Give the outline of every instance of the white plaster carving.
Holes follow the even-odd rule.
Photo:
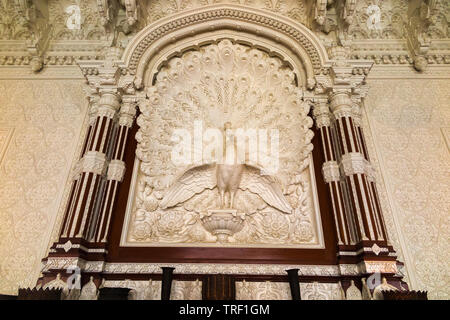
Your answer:
[[[107,280],[104,284],[105,287],[122,288],[130,288],[129,300],[161,300],[161,281],[155,281],[151,280],[147,281],[139,281],[125,280],[121,281]],[[172,283],[170,298],[172,300],[202,300],[202,282],[198,280],[194,281],[181,281],[173,280]]]
[[[236,282],[236,300],[292,300],[289,285],[289,283],[273,282],[268,281],[264,282],[255,282],[244,281],[240,282]],[[301,300],[341,300],[342,298],[340,290],[340,285],[337,283],[320,283],[315,282],[311,283],[300,283]]]
[[[444,240],[448,229],[445,213],[449,211],[448,205],[446,165],[448,161],[448,153],[437,131],[449,122],[445,106],[448,100],[448,83],[436,78],[447,79],[449,73],[446,64],[450,63],[446,28],[446,20],[442,15],[448,11],[448,3],[437,1],[412,14],[410,18],[420,18],[419,28],[412,30],[411,36],[425,35],[423,44],[431,46],[420,63],[428,65],[422,73],[416,73],[411,66],[416,60],[407,51],[404,32],[405,22],[408,18],[408,1],[386,0],[378,2],[381,13],[379,27],[370,29],[368,8],[377,1],[358,1],[348,33],[353,40],[351,44],[352,59],[372,59],[376,64],[368,79],[372,86],[368,99],[368,114],[375,143],[368,141],[372,163],[376,164],[382,208],[392,241],[402,260],[407,263],[407,279],[414,288],[429,290],[429,296],[435,298],[448,298],[448,290],[445,285],[448,272],[446,255],[440,253],[449,251]],[[21,18],[21,13],[27,20],[27,7],[17,11],[12,0],[0,2],[0,78],[8,80],[0,82],[0,124],[2,128],[15,125],[13,133],[0,160],[0,190],[4,197],[0,197],[0,257],[5,257],[0,268],[1,292],[14,294],[18,286],[34,286],[39,261],[45,254],[41,244],[47,241],[45,230],[54,224],[57,202],[63,197],[61,187],[66,177],[84,113],[83,93],[75,93],[80,84],[59,79],[81,79],[81,73],[74,65],[77,59],[92,60],[102,58],[102,46],[111,42],[108,33],[100,24],[96,1],[80,0],[79,5],[82,18],[80,30],[68,30],[66,24],[69,15],[64,10],[70,2],[62,0],[48,0],[49,21],[53,28],[47,55],[32,62],[37,69],[46,66],[40,73],[34,74],[29,67],[32,61],[25,42],[34,37]],[[149,6],[144,8],[148,14],[143,25],[156,21],[173,14],[211,4],[215,1],[193,1],[162,0],[148,2]],[[304,24],[307,6],[301,1],[256,1],[238,1],[243,6],[258,8],[287,16]],[[322,2],[322,15],[332,20],[334,7],[327,11]],[[432,110],[433,117],[424,116],[423,110]],[[325,45],[332,39],[333,31],[327,40],[320,34]],[[125,44],[134,34],[117,41]],[[11,79],[31,79],[40,81],[11,81]],[[407,105],[416,105],[419,100],[418,108],[408,110]],[[65,101],[50,106],[48,102]],[[234,0],[223,0],[222,3],[234,3]],[[64,104],[64,112],[57,109]],[[406,110],[400,117],[398,110]],[[379,167],[373,158],[379,158]],[[428,39],[439,39],[434,43]],[[157,31],[151,35],[157,37]],[[433,106],[427,109],[423,105]]]
[[[368,16],[367,20],[366,21],[367,29],[372,30],[380,30],[382,29],[381,22],[381,11],[380,7],[376,4],[372,4],[367,7],[366,12]]]
[[[216,239],[202,229],[199,214],[205,214],[208,210],[220,207],[214,183],[207,177],[214,178],[214,166],[203,165],[197,168],[176,167],[171,160],[171,153],[174,143],[170,141],[172,128],[193,129],[194,120],[203,119],[203,127],[222,128],[225,121],[231,122],[234,128],[277,128],[280,132],[280,170],[276,173],[277,182],[268,176],[253,174],[255,170],[248,166],[244,172],[234,202],[236,209],[246,214],[245,227],[230,239],[230,243],[241,245],[245,243],[261,243],[280,244],[288,239],[293,243],[319,243],[311,214],[314,207],[311,197],[311,175],[307,170],[310,159],[312,131],[312,119],[307,116],[310,106],[302,100],[302,91],[293,85],[293,73],[283,66],[280,60],[270,57],[262,51],[224,40],[216,44],[206,46],[197,51],[192,51],[169,61],[169,65],[159,72],[154,85],[147,90],[148,99],[140,102],[141,114],[138,120],[139,127],[137,155],[141,162],[137,178],[136,200],[131,218],[127,242],[133,243],[214,243]],[[185,172],[180,181],[204,181],[195,183],[196,188],[192,189],[185,183],[177,182],[176,177]],[[285,217],[274,208],[284,212],[293,212],[293,217]],[[284,113],[291,108],[297,110],[291,114]],[[252,117],[252,110],[261,116]],[[182,105],[181,110],[174,105]],[[184,116],[181,122],[180,112]],[[278,184],[282,190],[276,190]]]
[[[146,263],[107,263],[99,261],[86,261],[82,259],[74,258],[54,257],[48,259],[42,270],[44,271],[77,267],[86,272],[113,274],[114,273],[161,274],[161,267],[175,267],[176,273],[185,274],[239,274],[262,275],[285,275],[287,269],[299,269],[299,275],[310,276],[332,276],[337,277],[341,275],[353,276],[361,274],[357,265],[347,264],[337,265],[273,265],[267,264],[263,265],[247,264],[193,264],[171,263],[158,264]]]
[[[81,22],[82,20],[80,7],[77,5],[71,5],[67,7],[66,6],[65,12],[70,15],[69,16],[66,20],[66,27],[70,30],[80,30],[81,28]]]
[[[364,157],[361,153],[351,152],[343,155],[340,164],[342,168],[345,175],[349,176],[357,174],[366,174],[370,180],[374,181],[375,177],[374,170],[372,166],[368,161],[364,159]]]
[[[361,273],[366,273],[370,274],[375,273],[390,273],[397,274],[398,271],[396,261],[364,261],[359,264],[360,270],[361,268]]]
[[[94,151],[90,151],[85,154],[85,156],[80,160],[82,163],[81,168],[81,172],[94,173],[98,175],[103,175],[107,167],[107,163],[105,154],[98,152]]]
[[[123,179],[125,173],[126,167],[124,162],[120,160],[111,160],[108,166],[107,177],[108,180],[113,180],[121,182]]]
[[[43,290],[59,289],[63,289],[63,290],[67,289],[67,283],[62,280],[60,274],[57,274],[56,278],[53,280],[49,282],[42,287]]]
[[[361,292],[356,286],[353,279],[352,281],[351,279],[351,284],[348,289],[347,287],[346,296],[346,300],[362,300],[362,296]]]
[[[340,181],[340,174],[339,167],[336,161],[328,161],[323,164],[322,168],[322,172],[324,177],[325,182],[328,183],[335,181]]]
[[[373,292],[373,300],[384,300],[383,291],[399,291],[397,288],[387,283],[387,282],[386,278],[382,278],[382,283],[375,288]]]
[[[219,242],[227,242],[229,237],[242,230],[245,218],[245,214],[242,213],[238,215],[237,210],[223,209],[219,210],[208,210],[208,213],[204,215],[200,214],[200,218],[205,229],[213,235],[216,236]]]
[[[97,300],[99,292],[93,280],[93,278],[91,275],[89,282],[83,286],[82,290],[81,288],[81,293],[79,297],[79,300]]]

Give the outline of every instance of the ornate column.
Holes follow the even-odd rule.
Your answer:
[[[342,47],[332,47],[329,51],[331,66],[323,74],[317,76],[318,86],[314,99],[314,113],[316,124],[321,136],[325,161],[322,167],[324,180],[328,184],[332,203],[338,241],[338,260],[343,276],[348,265],[357,265],[358,273],[365,276],[375,273],[385,274],[389,278],[393,280],[398,271],[397,267],[396,254],[388,240],[387,235],[375,182],[374,170],[370,162],[361,121],[361,110],[363,98],[366,91],[365,78],[373,64],[369,61],[353,60],[348,59],[347,49]]]
[[[320,133],[325,161],[322,166],[322,172],[325,181],[328,185],[331,198],[335,223],[336,225],[338,242],[338,246],[355,244],[357,240],[355,233],[354,222],[351,215],[349,216],[346,206],[344,193],[345,185],[341,178],[338,162],[340,154],[336,148],[336,133],[335,128],[332,124],[331,114],[328,105],[327,99],[319,99],[315,104],[313,112],[316,122],[316,126]]]
[[[130,130],[134,122],[136,111],[137,98],[130,78],[121,68],[119,59],[121,51],[111,47],[104,61],[79,61],[80,65],[93,91],[89,97],[89,122],[81,153],[73,174],[69,198],[67,202],[58,240],[51,248],[49,255],[44,261],[44,282],[51,280],[60,272],[63,279],[70,275],[70,270],[79,270],[82,276],[84,275],[85,261],[95,261],[99,268],[94,272],[101,272],[107,252],[106,248],[112,219],[113,208],[117,194],[118,187],[124,176],[125,170],[124,153]]]
[[[386,233],[378,212],[375,208],[374,203],[369,184],[369,180],[373,182],[373,171],[363,147],[362,140],[363,142],[362,128],[355,125],[354,117],[352,110],[353,102],[350,96],[350,92],[346,90],[337,90],[330,93],[330,107],[335,118],[335,124],[338,141],[337,147],[340,155],[340,166],[349,190],[350,203],[354,213],[354,218],[357,226],[356,231],[358,237],[359,243],[371,243],[386,246]]]
[[[83,154],[82,158],[79,160],[74,178],[71,194],[66,210],[60,235],[60,239],[79,239],[88,240],[88,232],[91,221],[95,218],[95,201],[101,185],[103,177],[106,172],[110,146],[114,141],[116,122],[116,115],[120,105],[120,96],[116,88],[100,89],[98,104],[93,97],[91,120],[85,140]]]
[[[124,151],[129,131],[133,124],[136,113],[136,108],[137,98],[134,96],[124,96],[122,99],[123,102],[120,108],[117,122],[115,123],[114,136],[111,140],[110,146],[108,150],[108,159],[111,159],[108,165],[107,173],[102,186],[102,191],[99,199],[98,214],[94,223],[91,224],[91,229],[89,235],[89,240],[98,243],[106,243],[109,232],[109,230],[114,202],[119,183],[122,182],[125,172]]]

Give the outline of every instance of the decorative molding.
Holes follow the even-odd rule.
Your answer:
[[[289,287],[289,283],[281,282],[272,282],[268,281],[264,282],[253,282],[244,281],[240,282],[236,282],[236,300],[290,300],[292,299]],[[339,283],[317,283],[319,282],[306,283],[300,282],[300,291],[302,300],[341,300],[342,298],[341,291]]]
[[[312,33],[305,27],[292,21],[284,22],[275,19],[273,14],[269,16],[262,10],[253,9],[227,4],[229,5],[213,5],[203,9],[177,15],[167,19],[163,19],[157,24],[148,27],[140,32],[136,38],[129,44],[123,58],[124,64],[136,78],[135,83],[139,89],[142,85],[143,74],[145,70],[144,66],[139,66],[140,61],[145,57],[153,54],[151,50],[146,50],[158,39],[158,51],[173,41],[174,37],[179,40],[187,36],[188,30],[195,30],[196,34],[211,30],[212,25],[214,29],[227,28],[235,29],[236,25],[235,21],[239,21],[239,32],[256,33],[262,36],[284,43],[286,47],[294,48],[293,42],[300,43],[304,49],[294,51],[298,58],[304,62],[307,77],[305,81],[311,90],[314,86],[314,70],[318,70],[326,61],[326,52]],[[261,28],[255,30],[255,25],[261,24]],[[166,36],[170,31],[172,35],[170,39]],[[194,35],[189,31],[189,37]],[[195,24],[196,28],[192,29]]]
[[[68,269],[74,266],[78,266],[82,271],[87,272],[109,274],[162,274],[161,267],[174,267],[176,274],[223,274],[246,275],[285,275],[287,269],[299,269],[299,276],[321,276],[338,277],[342,275],[351,276],[356,276],[360,274],[360,270],[357,265],[350,264],[332,265],[275,265],[235,264],[192,264],[170,263],[107,263],[100,261],[87,261],[77,258],[53,257],[49,257],[44,266],[41,272],[46,272],[50,270],[63,270]]]
[[[147,281],[117,280],[106,280],[104,283],[104,287],[119,288],[130,288],[131,290],[129,294],[129,300],[161,300],[161,281],[155,281],[151,280]],[[173,280],[171,288],[170,300],[202,300],[202,282],[198,280],[194,281],[183,281]]]

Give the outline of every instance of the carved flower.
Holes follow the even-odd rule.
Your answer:
[[[157,222],[157,227],[160,234],[166,236],[172,236],[178,234],[183,229],[184,225],[183,213],[175,211],[168,211],[161,214]]]
[[[152,234],[151,226],[146,222],[140,222],[134,224],[133,233],[132,231],[133,239],[136,241],[140,241],[148,239]]]
[[[272,237],[278,239],[282,238],[286,238],[289,232],[289,221],[284,217],[286,216],[279,213],[273,212],[267,212],[269,213],[264,213],[264,217],[261,222],[262,227],[265,232]]]

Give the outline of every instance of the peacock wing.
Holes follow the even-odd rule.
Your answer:
[[[246,164],[245,167],[240,185],[240,189],[247,190],[260,196],[266,203],[275,208],[285,213],[290,214],[293,210],[291,206],[284,195],[279,185],[279,184],[273,176],[264,174],[262,173],[262,169],[251,165]]]
[[[187,200],[206,189],[213,189],[217,184],[215,171],[216,165],[214,164],[206,164],[194,167],[187,170],[171,185],[160,203],[160,207],[164,209],[172,207]]]

